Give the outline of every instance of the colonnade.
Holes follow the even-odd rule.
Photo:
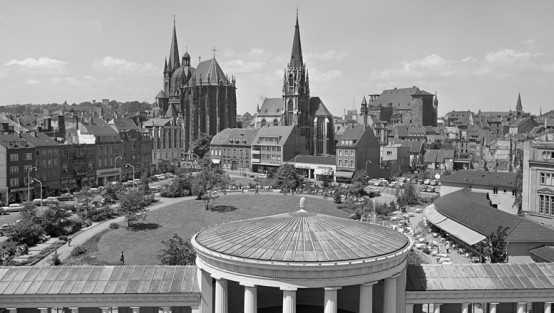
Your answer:
[[[118,307],[99,307],[102,313],[113,313],[117,312]],[[171,307],[160,307],[162,313],[171,313]],[[191,313],[200,313],[199,306],[191,306]],[[79,307],[69,307],[71,313],[79,313]],[[140,307],[130,307],[133,313],[140,313]],[[39,313],[48,313],[48,308],[41,307],[43,308],[38,308]],[[58,312],[64,312],[59,308],[51,308],[51,313]],[[17,308],[6,308],[11,313],[17,313]]]
[[[398,275],[384,279],[383,313],[396,313],[397,286],[397,279]],[[215,278],[214,303],[214,313],[228,313],[228,285],[228,281],[223,278]],[[365,283],[360,285],[359,306],[359,313],[373,313],[373,287],[378,281]],[[244,313],[256,313],[258,309],[257,296],[257,285],[239,282],[240,285],[244,287]],[[338,309],[338,291],[342,288],[339,286],[332,286],[328,287],[322,287],[324,290],[324,300],[322,304],[324,308],[324,313],[337,313]],[[282,295],[282,313],[296,313],[297,298],[296,295],[298,288],[292,287],[281,287]]]
[[[483,313],[497,313],[497,307],[501,302],[488,302],[490,303],[480,303],[483,309]],[[517,302],[517,308],[516,313],[526,313],[531,311],[532,306],[533,302]],[[461,309],[460,313],[469,313],[472,303],[465,302],[461,304]],[[544,302],[544,313],[552,313],[552,302]],[[441,307],[443,303],[433,303],[433,313],[441,313]],[[414,304],[406,304],[406,313],[414,313]],[[487,304],[488,304],[488,312],[486,312]],[[475,312],[472,310],[473,313]]]

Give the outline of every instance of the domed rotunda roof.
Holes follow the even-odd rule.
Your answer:
[[[372,259],[377,259],[400,253],[406,252],[410,245],[410,241],[405,235],[388,228],[372,224],[300,210],[295,212],[232,222],[201,231],[193,239],[199,246],[213,252],[224,255],[261,262],[336,262]]]

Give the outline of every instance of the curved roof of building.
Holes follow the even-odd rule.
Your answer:
[[[381,226],[300,210],[300,211],[228,223],[203,231],[196,235],[196,242],[203,247],[216,252],[237,257],[262,261],[291,262],[328,262],[347,261],[381,257],[399,252],[409,246],[409,239],[403,234]]]

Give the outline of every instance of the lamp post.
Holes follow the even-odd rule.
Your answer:
[[[122,159],[122,156],[118,156],[114,158],[114,169],[117,168],[117,161],[118,157],[120,159]],[[122,175],[120,172],[120,176],[119,174],[120,178],[119,180],[121,183],[122,179]]]
[[[27,197],[27,201],[30,202],[30,187],[31,183],[30,176],[31,171],[36,171],[37,169],[36,167],[32,167],[28,169],[27,174],[28,172],[27,187],[28,194]]]
[[[33,181],[35,181],[39,183],[40,185],[40,195],[41,200],[40,202],[42,208],[43,204],[43,202],[42,204],[43,198],[43,193],[42,195],[43,186],[41,181],[35,178],[33,178]]]
[[[368,172],[368,168],[367,167],[369,162],[371,164],[372,163],[371,160],[367,160],[365,164],[366,175]]]
[[[124,166],[128,167],[131,166],[132,168],[133,182],[133,186],[137,185],[135,183],[135,167],[131,164],[127,164]]]

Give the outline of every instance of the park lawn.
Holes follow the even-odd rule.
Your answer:
[[[299,207],[300,196],[285,195],[277,193],[273,194],[261,193],[257,195],[252,193],[243,194],[237,193],[233,194],[222,195],[210,204],[210,206],[235,207],[235,211],[219,212],[205,210],[203,201],[195,200],[186,201],[150,212],[143,225],[145,230],[131,231],[123,227],[108,232],[99,240],[95,257],[108,263],[118,263],[122,251],[124,251],[126,264],[137,265],[160,264],[159,256],[165,247],[161,242],[170,239],[176,232],[182,239],[189,240],[197,232],[205,228],[232,221],[297,211]],[[305,210],[325,214],[342,217],[348,217],[348,213],[337,209],[335,204],[331,201],[318,198],[306,197]]]

